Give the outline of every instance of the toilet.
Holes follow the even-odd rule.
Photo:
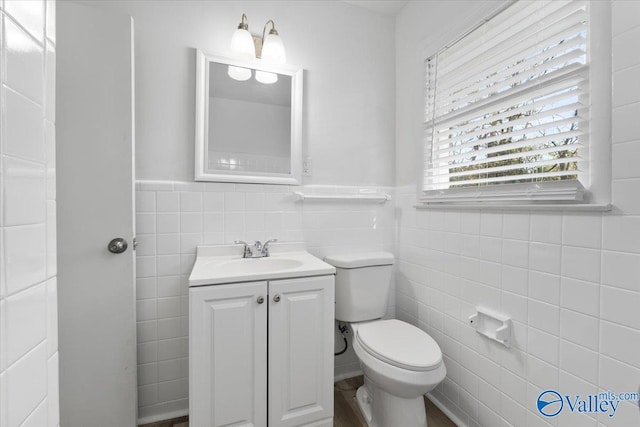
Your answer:
[[[335,316],[337,320],[348,323],[353,334],[353,347],[364,373],[364,385],[357,390],[357,403],[369,427],[427,427],[427,422],[423,395],[436,387],[447,376],[441,350],[433,338],[417,327],[396,319],[382,320],[386,310],[394,259],[393,254],[386,252],[370,252],[332,255],[324,257],[326,262],[336,267],[335,291],[336,299]]]

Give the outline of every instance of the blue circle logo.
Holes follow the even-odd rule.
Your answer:
[[[562,411],[564,403],[561,395],[557,391],[553,390],[546,390],[539,395],[537,399],[537,407],[539,412],[543,415],[547,417],[553,417],[557,415]]]

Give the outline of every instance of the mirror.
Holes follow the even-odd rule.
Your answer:
[[[250,61],[238,61],[218,56],[209,55],[197,50],[195,181],[206,181],[275,184],[299,184],[301,172],[302,70],[291,66],[262,64],[260,60]]]

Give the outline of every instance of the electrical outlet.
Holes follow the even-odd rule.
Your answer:
[[[303,176],[312,176],[312,158],[310,157],[306,157],[303,159],[302,172]]]

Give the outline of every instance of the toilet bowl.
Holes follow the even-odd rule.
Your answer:
[[[393,263],[393,255],[385,252],[370,253],[344,254],[325,257],[325,261],[336,267],[336,319],[348,324],[353,334],[353,348],[363,370],[365,381],[356,394],[358,405],[369,427],[428,427],[423,395],[434,389],[447,376],[440,347],[427,333],[412,325],[396,319],[381,320],[385,313]]]
[[[442,353],[436,342],[426,333],[412,325],[398,320],[378,320],[376,321],[350,324],[353,335],[353,348],[360,362],[365,378],[365,384],[357,390],[357,403],[370,427],[390,427],[394,426],[413,427],[426,427],[427,423],[423,395],[434,389],[446,377],[446,369],[442,359]]]

